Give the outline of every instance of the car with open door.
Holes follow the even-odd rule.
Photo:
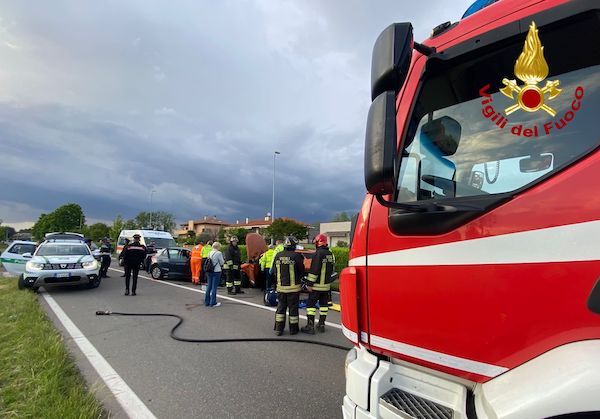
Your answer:
[[[191,279],[190,254],[190,250],[185,248],[177,247],[168,247],[158,251],[151,259],[150,272],[153,279]]]

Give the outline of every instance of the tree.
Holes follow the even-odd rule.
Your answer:
[[[124,222],[122,230],[133,230],[138,229],[138,225],[135,221],[135,220],[130,219]]]
[[[275,219],[271,225],[265,229],[268,237],[272,237],[274,239],[282,239],[286,236],[292,235],[298,239],[305,239],[308,234],[308,226],[299,223],[293,220],[285,218],[279,218]]]
[[[199,243],[201,242],[206,244],[209,240],[212,241],[214,241],[216,237],[216,235],[211,231],[209,232],[204,232],[199,234],[196,238],[196,242]]]
[[[41,240],[46,233],[56,231],[69,231],[73,232],[80,231],[85,223],[85,217],[82,209],[80,205],[74,203],[70,203],[59,207],[49,214],[41,214],[38,220],[34,225],[32,229],[32,233],[36,239]]]
[[[339,212],[341,213],[336,213],[333,219],[332,218],[332,222],[351,221],[351,220],[347,213],[345,212]]]
[[[117,241],[121,231],[122,230],[124,229],[124,223],[121,215],[117,215],[114,220],[110,230],[110,236],[114,243],[115,242]]]
[[[219,229],[217,236],[217,241],[218,241],[222,244],[224,244],[226,242],[225,229],[221,226]]]
[[[85,222],[85,217],[82,209],[80,205],[73,203],[61,206],[52,213],[53,221],[53,227],[55,227],[56,231],[80,231]]]
[[[88,227],[87,225],[84,231],[84,235],[89,238],[95,241],[99,241],[105,237],[109,237],[111,232],[109,227],[103,223],[96,223]]]
[[[14,228],[9,226],[0,226],[0,241],[4,240],[8,240],[14,236],[16,232]]]
[[[171,214],[163,211],[151,212],[147,212],[141,211],[134,219],[136,229],[144,229],[148,228],[153,229],[161,229],[165,231],[171,231],[175,228],[176,224],[174,220],[174,216]]]
[[[226,230],[225,234],[227,238],[228,239],[233,236],[237,237],[240,245],[244,245],[245,243],[245,238],[249,231],[245,229],[240,227],[241,228],[231,228]]]

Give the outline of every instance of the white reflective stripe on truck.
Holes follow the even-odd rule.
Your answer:
[[[368,255],[368,266],[419,266],[510,264],[587,261],[595,261],[600,260],[600,220],[580,223],[474,239]],[[349,266],[366,266],[366,256],[350,259]]]

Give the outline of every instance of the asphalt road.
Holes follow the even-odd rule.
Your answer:
[[[225,290],[219,287],[221,307],[211,308],[203,306],[204,294],[189,282],[162,281],[140,278],[137,296],[123,296],[124,280],[114,263],[108,278],[103,280],[99,288],[93,290],[65,287],[39,291],[49,293],[80,330],[157,418],[300,418],[313,417],[330,418],[341,417],[341,406],[345,387],[343,366],[345,351],[321,346],[298,343],[259,342],[255,343],[186,343],[172,340],[168,335],[177,320],[169,318],[108,316],[95,316],[95,310],[131,312],[157,312],[178,314],[186,319],[177,332],[179,336],[194,338],[239,337],[273,337],[274,312],[263,308],[261,290],[247,289],[245,295],[221,297]],[[43,298],[39,299],[61,331],[86,379],[114,418],[128,417],[65,330]],[[300,333],[297,337],[324,341],[349,346],[340,329],[331,324],[325,333],[311,336]],[[339,325],[339,313],[330,311],[329,321]],[[253,307],[240,302],[256,303]],[[284,337],[289,337],[287,324]],[[301,318],[301,326],[307,322]]]

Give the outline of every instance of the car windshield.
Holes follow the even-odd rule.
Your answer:
[[[25,253],[29,253],[33,254],[36,248],[37,247],[33,244],[14,244],[9,250],[8,252],[11,253],[15,254],[19,254],[21,255]]]
[[[35,256],[62,256],[85,255],[89,255],[90,253],[88,247],[84,244],[42,244],[38,249]]]
[[[151,245],[151,243],[154,243],[154,247],[157,248],[164,248],[176,246],[176,243],[174,239],[162,238],[151,238],[145,237],[144,240],[145,242],[147,247]]]
[[[595,125],[600,104],[600,51],[589,52],[584,46],[574,47],[581,42],[587,45],[599,38],[598,29],[586,20],[574,26],[563,26],[550,30],[539,29],[539,42],[532,41],[538,48],[534,52],[524,50],[525,35],[509,45],[469,59],[433,67],[423,82],[403,150],[396,195],[397,202],[481,196],[515,191],[561,169],[598,147],[599,139]],[[547,68],[532,79],[515,65],[517,58],[527,53],[546,58]]]

